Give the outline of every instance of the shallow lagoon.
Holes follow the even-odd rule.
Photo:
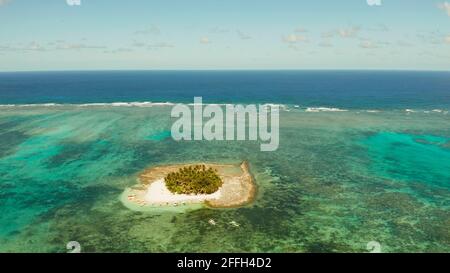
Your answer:
[[[82,107],[71,106],[1,107],[0,115],[0,251],[66,252],[67,241],[78,241],[85,252],[168,252],[189,251],[210,252],[245,251],[268,252],[365,252],[368,241],[380,241],[383,252],[409,252],[450,251],[450,115],[440,112],[409,112],[393,110],[372,113],[361,111],[310,113],[293,108],[280,114],[280,146],[276,152],[261,152],[259,143],[252,141],[174,142],[168,134],[171,125],[170,106],[126,107],[100,106]],[[233,163],[248,160],[258,185],[258,196],[253,204],[237,209],[215,209],[203,208],[185,211],[160,211],[138,212],[127,209],[119,200],[124,189],[135,184],[138,173],[147,167],[164,164],[204,161]],[[209,224],[208,219],[214,219],[218,225]],[[240,224],[239,228],[230,224],[231,220]]]

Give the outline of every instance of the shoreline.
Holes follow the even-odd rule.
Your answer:
[[[122,193],[121,200],[124,205],[133,210],[142,210],[146,208],[170,208],[197,205],[205,205],[211,208],[231,208],[243,206],[252,202],[256,195],[256,186],[254,178],[249,169],[248,163],[245,161],[240,164],[216,164],[210,163],[180,164],[152,167],[143,171],[138,177],[138,184],[130,188],[128,188]],[[169,191],[165,185],[164,178],[168,173],[175,171],[183,167],[195,166],[200,164],[216,169],[224,184],[215,192],[211,194],[176,194]]]

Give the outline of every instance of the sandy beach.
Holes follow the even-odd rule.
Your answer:
[[[228,164],[219,164],[197,163],[216,169],[219,175],[223,181],[223,185],[215,192],[211,194],[176,194],[169,191],[165,184],[164,177],[169,173],[184,167],[192,166],[198,164],[171,165],[154,167],[146,170],[141,173],[138,178],[139,184],[134,187],[126,189],[122,196],[122,200],[129,208],[138,206],[139,207],[174,207],[192,204],[204,204],[210,207],[222,208],[242,206],[252,201],[255,195],[256,189],[254,181],[249,169],[247,161],[238,165]],[[131,204],[135,206],[128,206]]]
[[[221,189],[220,189],[212,194],[199,194],[195,195],[183,194],[175,194],[169,191],[166,186],[164,179],[158,179],[149,185],[144,196],[145,203],[156,205],[169,203],[172,204],[177,203],[200,202],[217,199],[221,197]]]

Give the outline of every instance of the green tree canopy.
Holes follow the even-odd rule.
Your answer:
[[[210,194],[215,192],[222,186],[223,182],[219,176],[216,170],[212,168],[208,168],[204,165],[196,165],[194,166],[184,167],[175,172],[169,173],[165,178],[165,182],[167,187],[171,192],[181,194]]]

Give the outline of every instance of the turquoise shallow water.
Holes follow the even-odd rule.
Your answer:
[[[183,251],[206,252],[365,252],[368,241],[379,241],[384,252],[450,252],[450,116],[442,112],[409,112],[392,110],[373,113],[361,111],[310,113],[294,109],[280,112],[280,148],[275,152],[260,152],[259,143],[250,141],[176,142],[170,138],[170,107],[115,107],[106,105],[85,107],[71,106],[1,107],[0,119],[0,252],[65,252],[67,241],[79,241],[84,252],[178,252]],[[142,169],[155,165],[199,161],[234,163],[248,159],[258,184],[258,194],[255,202],[249,206],[233,209],[200,209],[181,213],[170,211],[136,212],[123,206],[118,198],[124,189],[135,184],[137,175]],[[216,227],[207,223],[212,217],[217,223]],[[241,227],[230,226],[229,221],[236,221]]]

